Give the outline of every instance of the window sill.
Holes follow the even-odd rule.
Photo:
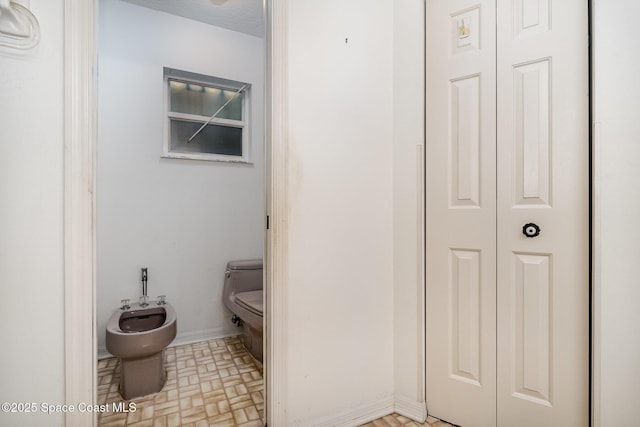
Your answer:
[[[189,160],[211,161],[215,162],[230,163],[244,164],[249,165],[255,164],[245,158],[234,156],[229,156],[212,154],[202,153],[185,153],[169,152],[161,155],[161,158]]]

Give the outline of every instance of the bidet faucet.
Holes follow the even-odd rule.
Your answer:
[[[141,304],[143,307],[148,305],[147,300],[148,299],[147,288],[148,275],[147,268],[143,268],[141,269],[142,291],[142,296],[144,297]]]

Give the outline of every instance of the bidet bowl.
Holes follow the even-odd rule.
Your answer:
[[[176,313],[170,304],[158,305],[153,301],[146,307],[142,307],[138,304],[132,304],[129,310],[116,310],[108,321],[106,329],[106,347],[110,354],[122,359],[134,359],[146,357],[162,351],[172,342],[176,335],[177,327]]]

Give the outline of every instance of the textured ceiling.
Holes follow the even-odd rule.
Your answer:
[[[264,37],[263,0],[123,0],[130,3],[184,17],[231,30],[259,37]]]

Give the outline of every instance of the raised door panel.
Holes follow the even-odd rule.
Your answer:
[[[479,207],[480,203],[480,86],[480,75],[476,75],[453,80],[450,84],[450,116],[451,126],[449,142],[449,162],[450,202],[452,207]]]
[[[513,67],[514,97],[514,129],[513,139],[515,146],[515,204],[522,206],[531,205],[551,205],[551,171],[550,166],[551,162],[550,105],[550,75],[549,58],[530,63],[519,65]]]
[[[480,350],[482,337],[481,332],[480,266],[481,252],[472,250],[456,250],[450,250],[449,310],[450,338],[449,360],[451,378],[477,386],[481,385],[481,372],[480,368],[481,354]]]
[[[525,37],[536,33],[549,31],[551,27],[550,4],[550,0],[514,0],[513,5],[514,17],[513,24],[515,35],[519,37]]]
[[[552,381],[552,373],[551,364],[553,347],[552,342],[552,267],[551,256],[547,254],[538,254],[516,253],[512,260],[514,266],[512,311],[514,320],[511,331],[514,341],[514,351],[511,357],[512,362],[510,375],[514,378],[512,391],[512,396],[551,407]]]

